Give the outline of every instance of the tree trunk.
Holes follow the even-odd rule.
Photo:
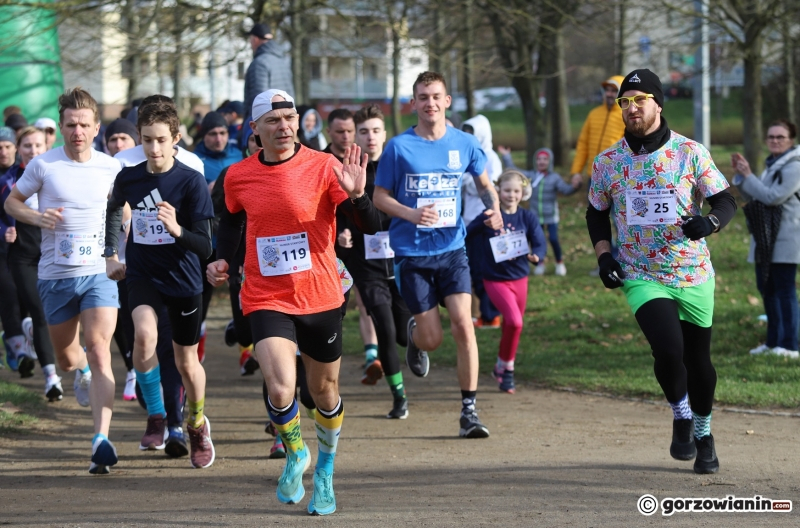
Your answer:
[[[398,20],[391,28],[391,35],[393,47],[392,50],[392,74],[393,78],[392,93],[392,131],[395,136],[400,134],[402,129],[402,122],[401,107],[399,95],[400,87],[401,56],[400,37],[400,23]]]
[[[743,129],[744,155],[755,174],[760,173],[761,162],[760,157],[763,142],[762,121],[762,88],[761,84],[762,62],[761,51],[763,40],[761,36],[757,35],[751,40],[747,38],[747,50],[744,61],[743,114]]]
[[[616,74],[625,75],[624,69],[625,65],[625,38],[626,4],[627,0],[618,0],[617,9],[617,13],[618,19],[614,37],[616,46],[615,59],[615,64]]]
[[[552,88],[547,106],[550,116],[552,134],[551,143],[554,156],[554,165],[563,166],[567,163],[571,146],[569,122],[569,107],[567,93],[567,87],[563,25],[555,31],[554,40],[555,70],[556,76],[549,81]]]
[[[511,78],[511,83],[517,92],[520,98],[525,125],[526,139],[526,165],[529,169],[534,167],[534,154],[537,149],[544,144],[544,127],[541,126],[543,119],[543,113],[538,96],[540,82],[531,77],[519,76]]]
[[[473,47],[474,39],[474,27],[473,0],[465,0],[465,32],[463,42],[464,90],[464,94],[467,106],[467,118],[473,117],[476,113],[474,101],[474,51]]]
[[[444,52],[441,45],[442,40],[444,36],[444,16],[439,5],[434,3],[433,10],[433,19],[434,31],[433,38],[429,40],[430,44],[429,52],[430,56],[430,65],[431,71],[443,73],[442,67],[443,63],[442,56]]]
[[[175,45],[175,49],[173,75],[173,100],[176,106],[179,115],[184,115],[183,100],[181,93],[182,89],[183,61],[184,56],[182,43],[181,39],[182,35],[182,28],[176,27],[174,31]]]
[[[791,33],[791,29],[788,17],[783,17],[782,23],[784,68],[786,83],[786,99],[785,106],[788,119],[796,123],[796,97],[795,74],[795,63],[794,59],[795,45],[795,41],[792,37]]]

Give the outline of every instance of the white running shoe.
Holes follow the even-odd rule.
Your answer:
[[[136,388],[136,374],[134,370],[130,370],[127,374],[126,382],[125,387],[123,394],[123,401],[137,401]]]
[[[61,401],[63,396],[63,389],[61,384],[62,378],[54,374],[46,378],[45,387],[45,395],[49,402],[57,401]]]
[[[546,269],[546,265],[544,263],[540,263],[534,268],[534,272],[533,272],[535,276],[541,276],[545,274]]]
[[[567,272],[566,268],[564,263],[557,263],[555,267],[555,275],[560,276],[565,276]]]
[[[33,323],[31,317],[27,317],[22,320],[21,325],[25,339],[26,343],[26,353],[30,358],[35,360],[38,359],[38,355],[36,353],[34,345],[33,330]]]
[[[755,348],[750,350],[749,353],[752,355],[757,355],[765,353],[769,353],[771,351],[770,347],[769,347],[764,343],[765,344],[761,344]]]
[[[775,355],[787,357],[793,359],[798,359],[800,356],[800,351],[790,350],[786,349],[782,347],[775,347],[771,349],[771,353]]]
[[[90,407],[90,389],[92,378],[91,370],[84,374],[80,370],[76,370],[76,373],[73,387],[74,389],[76,399],[79,404],[84,407]]]

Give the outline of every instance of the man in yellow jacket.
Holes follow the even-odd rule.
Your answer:
[[[577,141],[575,157],[571,169],[571,174],[590,174],[594,158],[622,138],[625,128],[620,107],[615,102],[623,76],[613,76],[600,84],[604,90],[604,103],[591,111],[585,121]]]

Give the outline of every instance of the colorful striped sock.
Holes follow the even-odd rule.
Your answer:
[[[161,387],[160,365],[147,372],[143,372],[135,370],[137,382],[140,386],[145,405],[149,415],[157,415],[166,416],[166,412]]]
[[[406,399],[406,394],[404,386],[402,372],[397,373],[392,375],[387,375],[386,379],[391,391],[394,398],[397,399]]]
[[[204,422],[204,402],[205,398],[204,397],[197,401],[187,400],[187,404],[189,408],[189,416],[187,420],[187,425],[191,426],[194,430],[200,428]]]
[[[701,416],[695,413],[692,413],[694,418],[694,436],[696,439],[700,439],[711,434],[711,414],[705,416]]]
[[[300,424],[300,414],[298,405],[295,398],[288,407],[278,410],[268,398],[269,415],[276,429],[281,437],[285,447],[288,451],[294,454],[304,449],[304,443],[302,439]]]
[[[675,420],[684,419],[691,419],[693,414],[690,408],[688,397],[688,392],[680,401],[676,403],[668,402],[672,409]]]
[[[329,474],[333,473],[335,456],[340,433],[344,416],[343,405],[340,397],[337,406],[331,411],[325,411],[317,409],[315,424],[317,432],[318,446],[318,454],[317,469],[323,469]]]

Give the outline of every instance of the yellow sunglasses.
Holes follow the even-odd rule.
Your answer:
[[[639,94],[639,95],[628,97],[620,97],[615,100],[622,110],[628,109],[631,103],[635,104],[635,106],[639,108],[643,107],[647,100],[647,99],[655,97],[653,94]]]

